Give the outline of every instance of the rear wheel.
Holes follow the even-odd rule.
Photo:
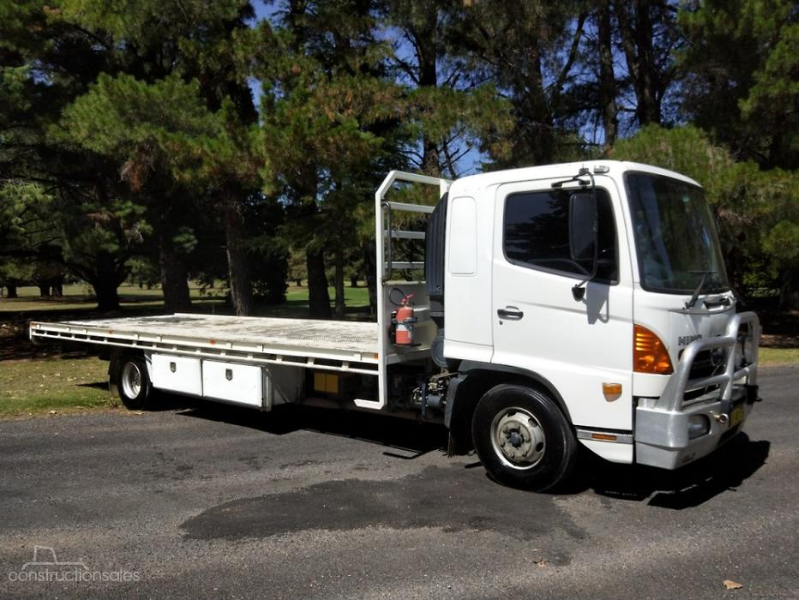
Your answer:
[[[479,458],[489,473],[498,481],[509,486],[544,491],[562,482],[571,472],[577,456],[577,442],[570,426],[560,409],[549,396],[536,389],[517,384],[502,384],[491,389],[481,398],[474,412],[472,423],[472,435]]]
[[[132,410],[144,410],[152,407],[153,399],[153,391],[145,360],[141,357],[133,356],[125,356],[121,358],[115,383],[121,400],[125,407]]]

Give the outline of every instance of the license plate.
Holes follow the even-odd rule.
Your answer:
[[[735,407],[734,407],[730,414],[730,418],[729,425],[730,428],[734,427],[743,421],[745,416],[745,408],[743,404],[741,404]]]

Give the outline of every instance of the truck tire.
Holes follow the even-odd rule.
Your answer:
[[[117,370],[118,374],[114,383],[118,391],[119,396],[124,406],[130,410],[146,410],[153,407],[153,390],[144,358],[137,356],[122,356]]]
[[[578,445],[571,427],[555,402],[540,390],[518,384],[501,384],[489,390],[478,402],[472,420],[472,435],[477,454],[485,468],[494,479],[508,486],[538,491],[547,491],[565,480],[573,468],[576,461]]]

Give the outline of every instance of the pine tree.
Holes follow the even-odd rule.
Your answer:
[[[328,318],[331,313],[325,257],[332,258],[335,265],[336,316],[344,317],[343,263],[347,252],[358,246],[361,238],[356,217],[360,206],[372,203],[373,193],[394,143],[393,135],[401,110],[401,89],[383,76],[386,47],[375,39],[375,22],[371,3],[354,0],[329,0],[317,2],[286,2],[276,27],[264,22],[256,33],[254,54],[256,58],[255,74],[262,86],[261,113],[261,150],[268,172],[267,193],[279,195],[286,203],[288,216],[284,234],[295,250],[300,248],[305,252],[311,317]]]
[[[690,42],[681,56],[681,66],[687,73],[685,89],[685,109],[698,125],[711,132],[714,138],[728,146],[735,156],[756,161],[763,167],[799,168],[799,12],[792,0],[709,0],[702,3],[690,3],[681,11],[679,22]]]
[[[71,111],[67,123],[78,129],[84,126],[91,134],[79,138],[82,145],[119,160],[120,172],[150,211],[158,240],[167,310],[182,310],[190,303],[187,284],[187,270],[177,240],[188,224],[185,217],[205,201],[218,213],[225,234],[229,284],[235,312],[243,316],[252,312],[252,292],[244,238],[243,203],[258,187],[248,163],[248,130],[257,118],[251,95],[238,61],[237,36],[246,34],[246,20],[254,15],[247,0],[208,3],[142,0],[127,3],[122,11],[102,0],[66,0],[64,17],[93,32],[105,31],[124,52],[126,76],[100,80],[80,110]],[[102,104],[106,114],[99,113],[98,122],[105,117],[116,121],[92,129],[92,121],[98,114],[89,107],[94,102]],[[177,100],[169,94],[183,95],[189,104],[185,116],[181,104],[161,104]],[[158,165],[169,165],[167,176]],[[200,127],[203,138],[193,140]]]
[[[117,288],[126,275],[126,260],[135,252],[140,240],[140,216],[120,196],[119,175],[112,163],[93,153],[80,152],[73,146],[54,139],[50,134],[64,108],[77,96],[83,93],[100,72],[117,70],[116,51],[105,36],[89,32],[63,19],[61,3],[26,0],[0,4],[0,201],[0,211],[12,210],[23,222],[12,241],[4,245],[0,239],[0,255],[22,259],[58,262],[94,285],[100,310],[113,310],[119,307]],[[19,189],[38,189],[21,208],[17,202]]]

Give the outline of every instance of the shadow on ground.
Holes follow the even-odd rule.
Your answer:
[[[586,450],[582,452],[576,471],[567,484],[554,493],[562,496],[591,492],[604,497],[640,502],[646,501],[648,505],[678,510],[698,506],[723,493],[732,492],[766,463],[770,449],[770,441],[751,441],[746,434],[741,434],[711,455],[675,471],[670,471],[635,465],[618,465],[602,460]],[[400,459],[412,459],[433,451],[442,452],[442,465],[446,463],[447,432],[442,426],[355,412],[348,412],[291,406],[276,407],[271,414],[258,414],[254,419],[253,410],[167,396],[164,409],[185,408],[179,415],[223,422],[256,429],[276,435],[285,435],[299,430],[314,431],[324,435],[334,435],[368,442],[389,448],[384,455]],[[475,460],[463,466],[467,470],[481,465]]]
[[[641,502],[646,500],[649,505],[679,510],[696,507],[723,493],[732,492],[765,465],[770,451],[770,441],[753,441],[745,434],[741,434],[712,454],[680,469],[671,471],[636,465],[618,465],[604,461],[586,451],[582,457],[569,491],[573,493],[591,489],[597,494],[608,497]]]
[[[412,459],[435,450],[445,451],[447,443],[447,433],[443,426],[352,411],[342,411],[287,405],[275,407],[271,413],[259,413],[250,409],[173,396],[165,394],[159,404],[159,409],[172,410],[184,408],[178,415],[227,423],[255,429],[276,435],[285,435],[301,430],[354,439],[387,447],[386,455],[401,459]]]

